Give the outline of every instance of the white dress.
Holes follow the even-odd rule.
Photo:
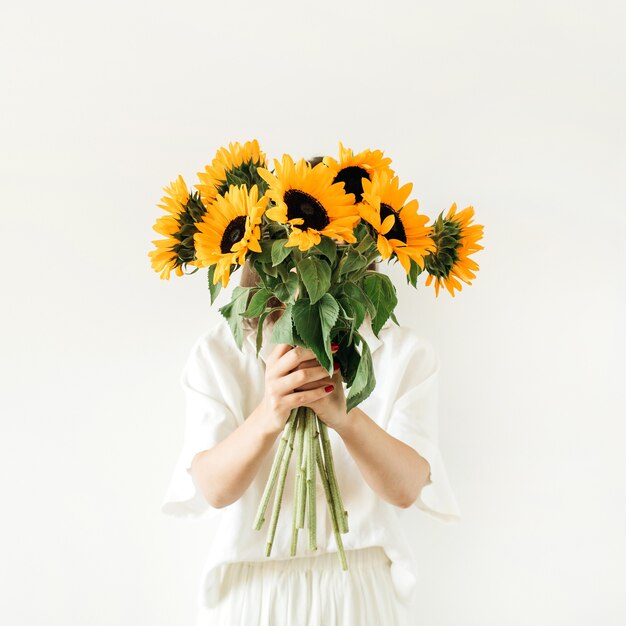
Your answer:
[[[298,557],[287,561],[275,560],[230,563],[225,568],[218,601],[214,607],[199,607],[195,626],[232,625],[287,626],[384,626],[411,626],[405,604],[397,601],[389,570],[390,562],[381,546],[349,550],[346,555],[350,563],[348,572],[341,571],[334,553],[328,552],[315,556]]]
[[[184,517],[204,516],[218,522],[203,570],[198,595],[198,625],[219,624],[256,626],[290,624],[317,626],[383,624],[400,626],[406,623],[406,610],[417,584],[419,569],[399,520],[402,510],[382,500],[367,484],[336,431],[329,429],[336,471],[349,522],[349,532],[342,535],[349,571],[341,570],[320,476],[317,476],[317,551],[310,553],[302,536],[296,557],[290,557],[293,472],[288,472],[278,525],[270,558],[264,555],[267,521],[259,532],[252,527],[278,443],[270,450],[253,482],[239,500],[220,510],[209,506],[188,472],[195,453],[212,447],[240,425],[262,400],[264,389],[265,359],[273,347],[266,336],[258,360],[255,355],[255,335],[246,329],[241,352],[223,318],[197,340],[191,350],[180,380],[186,399],[184,443],[161,506],[164,513]],[[430,464],[430,476],[414,506],[445,523],[460,520],[460,513],[437,442],[437,391],[438,359],[431,345],[409,328],[388,321],[376,338],[367,317],[360,330],[371,350],[376,383],[373,393],[358,406],[387,432],[417,450]],[[266,519],[271,515],[271,500]]]

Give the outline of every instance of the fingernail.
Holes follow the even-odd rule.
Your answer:
[[[329,385],[325,387],[325,391],[328,393],[331,392],[334,388],[334,386],[333,385]]]
[[[333,352],[337,351],[339,346],[338,343],[333,342],[332,344],[331,342],[331,348],[332,352]]]
[[[339,367],[339,363],[335,362],[334,361],[333,367],[334,371],[337,371],[338,370],[340,366]]]

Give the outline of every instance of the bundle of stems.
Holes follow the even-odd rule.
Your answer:
[[[258,508],[254,524],[254,530],[260,530],[263,526],[269,501],[275,488],[274,500],[266,544],[266,556],[270,557],[280,511],[286,478],[292,455],[295,459],[295,474],[293,506],[292,537],[290,555],[296,556],[299,529],[304,529],[307,520],[309,550],[317,550],[316,517],[316,467],[320,474],[327,502],[341,567],[345,571],[348,567],[341,534],[348,532],[348,513],[344,508],[336,476],[327,425],[308,407],[298,407],[292,410],[282,433],[260,504]]]

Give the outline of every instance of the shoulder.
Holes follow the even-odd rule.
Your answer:
[[[236,343],[229,325],[223,317],[221,316],[212,321],[210,327],[200,334],[193,343],[189,352],[189,360],[201,360],[207,362],[214,361],[222,363],[232,360],[238,355],[243,356]]]
[[[425,359],[426,358],[436,358],[436,352],[432,343],[425,334],[405,325],[397,325],[389,319],[379,332],[382,349],[389,354],[397,356],[401,355],[411,358]]]
[[[249,367],[246,355],[239,350],[227,322],[223,318],[211,322],[210,326],[196,338],[189,350],[187,358],[180,375],[180,380],[183,386],[190,386],[207,394],[213,393],[215,388],[239,388],[238,382],[246,375]]]
[[[411,327],[390,322],[385,325],[378,334],[381,342],[377,357],[383,362],[379,366],[386,372],[395,372],[395,375],[415,381],[425,380],[437,374],[440,366],[439,357],[431,341],[421,332]]]

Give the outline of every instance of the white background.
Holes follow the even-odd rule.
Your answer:
[[[441,357],[441,449],[464,517],[461,524],[448,526],[412,510],[406,518],[422,571],[414,624],[481,626],[623,624],[626,619],[626,491],[624,371],[625,91],[625,10],[619,2],[480,2],[150,3],[23,2],[3,7],[0,22],[1,81],[2,281],[0,496],[2,511],[0,622],[13,625],[192,625],[200,569],[211,538],[207,523],[167,518],[159,506],[182,440],[183,396],[177,380],[191,345],[216,319],[202,273],[161,282],[147,259],[163,187],[181,173],[191,185],[219,146],[256,137],[270,157],[336,154],[339,139],[352,148],[383,148],[403,181],[412,181],[421,210],[433,217],[456,201],[460,209],[472,203],[486,230],[478,279],[454,298],[406,287],[399,265],[390,269],[399,291],[398,319],[432,340]]]

